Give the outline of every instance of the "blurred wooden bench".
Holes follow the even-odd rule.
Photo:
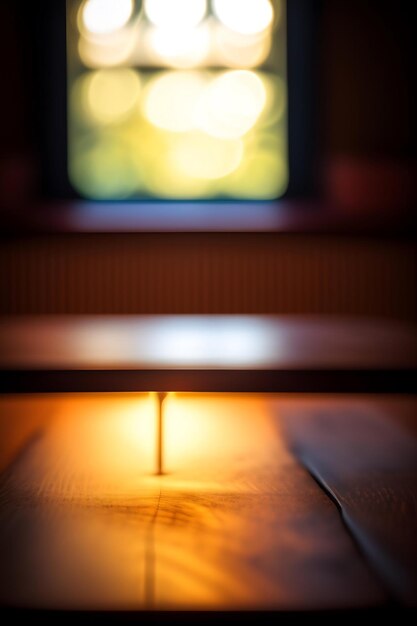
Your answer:
[[[331,392],[413,392],[417,358],[417,332],[414,326],[401,323],[355,319],[258,316],[214,316],[64,317],[2,318],[0,322],[0,390],[4,392],[106,391]]]

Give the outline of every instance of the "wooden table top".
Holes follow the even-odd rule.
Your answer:
[[[0,605],[14,608],[108,610],[112,611],[264,609],[294,611],[415,607],[417,598],[416,551],[416,399],[396,396],[293,396],[179,393],[168,395],[166,407],[166,475],[155,476],[155,440],[152,426],[156,401],[150,394],[62,394],[1,396],[0,401],[0,514]]]
[[[0,606],[53,609],[162,610],[284,609],[289,610],[358,608],[385,605],[386,594],[353,545],[340,520],[337,509],[287,449],[280,431],[280,401],[272,397],[175,395],[167,400],[166,421],[173,424],[166,432],[167,475],[154,476],[154,439],[148,425],[152,414],[152,400],[147,394],[53,395],[42,396],[0,397],[0,412],[6,424],[13,423],[15,431],[26,427],[25,416],[38,419],[38,426],[0,477],[0,553]]]
[[[226,316],[81,316],[0,318],[0,347],[1,391],[204,391],[290,392],[295,391],[412,391],[417,361],[417,333],[415,327],[402,323],[323,317]]]
[[[415,418],[404,430],[385,405],[382,412],[375,406],[363,406],[332,409],[312,407],[287,411],[284,419],[286,436],[290,448],[338,506],[347,528],[355,540],[362,553],[396,601],[413,606],[417,604],[417,511],[416,507],[417,489],[417,424]]]

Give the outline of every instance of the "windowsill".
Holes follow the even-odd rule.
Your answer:
[[[285,200],[278,202],[206,202],[202,203],[160,202],[151,203],[126,202],[50,201],[40,204],[35,203],[31,209],[7,211],[0,215],[2,232],[43,233],[84,233],[221,232],[250,232],[307,234],[318,233],[334,234],[395,235],[409,237],[414,235],[415,225],[411,215],[400,215],[374,212],[366,214],[358,212],[350,213],[316,202],[301,200]]]

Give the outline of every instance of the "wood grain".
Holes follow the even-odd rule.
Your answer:
[[[409,402],[393,412],[393,401],[382,404],[382,409],[362,402],[362,406],[304,407],[287,407],[285,414],[285,428],[292,450],[339,506],[344,520],[360,548],[390,592],[396,599],[407,605],[417,606],[417,439],[416,402]],[[389,419],[390,414],[395,418],[400,411],[400,420]],[[413,421],[410,412],[410,407],[415,411]]]
[[[166,403],[166,476],[154,476],[154,401],[145,394],[139,395],[55,396],[55,417],[41,438],[33,442],[4,475],[0,487],[0,601],[7,606],[55,609],[318,609],[381,606],[387,599],[344,529],[335,506],[287,450],[280,429],[278,398],[227,396],[167,396]]]

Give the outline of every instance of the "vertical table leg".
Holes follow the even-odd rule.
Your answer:
[[[157,395],[158,406],[157,423],[157,460],[156,475],[163,475],[163,463],[164,441],[164,424],[163,405],[167,394],[163,392],[158,392]]]

